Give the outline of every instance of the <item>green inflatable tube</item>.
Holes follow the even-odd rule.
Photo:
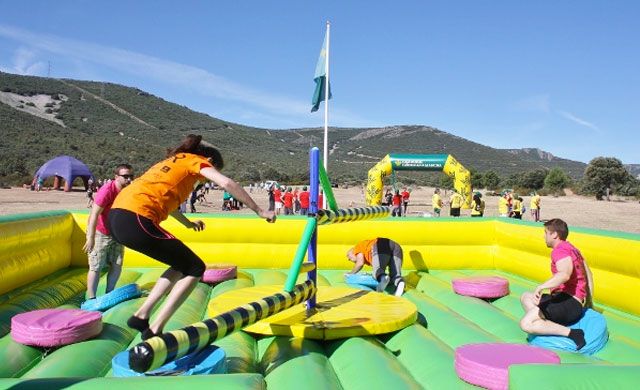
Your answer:
[[[455,388],[476,388],[459,379],[451,363],[453,359],[453,350],[422,326],[414,324],[396,333],[385,343],[388,349],[395,355],[397,360],[401,363],[424,389],[440,389],[451,388],[455,384]]]
[[[60,389],[87,390],[103,389],[136,390],[181,389],[231,389],[266,390],[266,384],[263,377],[258,374],[231,374],[225,375],[180,376],[172,377],[143,377],[117,378],[58,378],[36,379],[0,379],[0,388],[6,389],[11,388],[25,390]]]
[[[509,368],[509,388],[514,389],[528,389],[535,390],[544,389],[548,390],[559,389],[637,389],[640,382],[640,365],[617,366],[590,364],[563,364],[561,365],[514,365]]]
[[[342,388],[321,344],[312,340],[299,338],[279,337],[270,337],[259,341],[262,351],[260,365],[268,387],[274,389],[287,389],[296,390],[302,388],[313,390],[330,390]]]
[[[330,361],[344,389],[392,389],[396,390],[405,389],[419,389],[423,388],[408,371],[379,340],[369,337],[354,337],[329,343],[326,347],[330,356]]]

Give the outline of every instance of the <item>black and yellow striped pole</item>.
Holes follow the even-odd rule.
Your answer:
[[[293,306],[307,300],[316,294],[316,288],[313,282],[309,280],[295,286],[292,292],[284,291],[238,307],[234,309],[193,325],[156,336],[134,346],[129,352],[129,367],[135,371],[141,373],[156,369],[170,362],[200,350],[219,339],[233,332]]]
[[[386,206],[369,206],[365,207],[342,209],[338,209],[337,211],[327,210],[318,210],[317,215],[317,221],[318,225],[364,220],[376,218],[380,218],[388,216],[390,212],[390,208]]]

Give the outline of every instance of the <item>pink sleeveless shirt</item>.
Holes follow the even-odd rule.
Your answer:
[[[588,290],[588,282],[584,263],[584,259],[579,250],[570,243],[566,241],[563,241],[551,251],[551,271],[554,275],[558,272],[556,262],[570,256],[573,266],[573,271],[569,279],[563,284],[553,289],[551,293],[560,292],[564,292],[577,298],[580,300],[586,298]]]

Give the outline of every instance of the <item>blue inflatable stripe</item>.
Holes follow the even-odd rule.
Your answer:
[[[86,301],[81,304],[81,309],[91,311],[104,311],[124,301],[131,299],[136,298],[141,296],[141,291],[138,285],[133,283],[115,289],[108,293],[91,300]]]
[[[374,289],[378,286],[378,282],[374,278],[372,275],[368,274],[357,273],[355,274],[349,274],[345,275],[345,282],[348,284],[365,286]]]
[[[118,377],[149,376],[181,376],[194,375],[217,374],[227,374],[226,355],[223,349],[216,346],[211,345],[198,352],[187,355],[181,358],[166,364],[155,370],[144,373],[139,373],[131,369],[129,365],[129,351],[124,351],[117,354],[112,360],[113,376]]]
[[[547,348],[576,352],[588,355],[592,355],[603,349],[608,340],[608,333],[606,321],[603,315],[591,309],[586,309],[582,318],[576,323],[568,327],[575,329],[583,329],[585,336],[586,344],[581,350],[577,351],[575,343],[567,337],[557,336],[529,335],[528,340],[531,345]]]

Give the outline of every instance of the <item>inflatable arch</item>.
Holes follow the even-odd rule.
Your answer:
[[[471,187],[470,172],[455,159],[452,155],[442,154],[388,154],[379,162],[374,167],[369,170],[367,183],[366,200],[367,205],[380,205],[382,199],[383,179],[394,171],[441,171],[448,175],[454,179],[454,187],[457,192],[464,196],[464,201],[463,208],[471,208]]]

